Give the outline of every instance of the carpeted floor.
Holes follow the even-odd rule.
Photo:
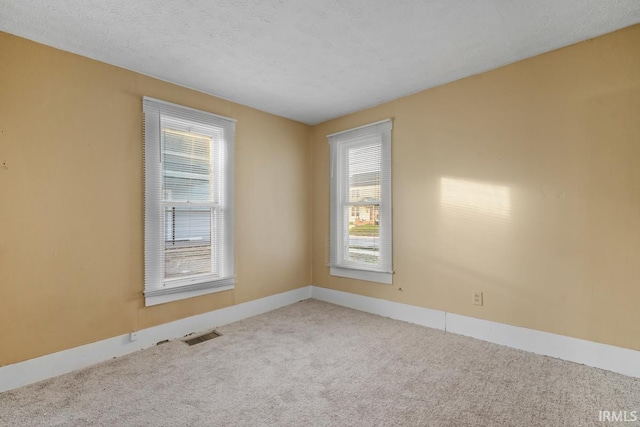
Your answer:
[[[178,340],[49,380],[0,394],[0,426],[62,425],[147,426],[377,426],[601,426],[614,424],[599,421],[599,411],[640,411],[640,380],[369,314],[313,300],[307,300],[275,311],[218,328],[224,336],[190,347]]]

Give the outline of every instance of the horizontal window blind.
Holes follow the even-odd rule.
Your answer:
[[[386,120],[328,136],[331,152],[330,202],[331,206],[330,229],[330,266],[336,268],[376,272],[388,274],[392,274],[391,171],[391,137],[392,121]]]
[[[234,273],[233,246],[233,144],[235,128],[235,120],[145,97],[143,101],[144,122],[145,237],[145,297],[150,297],[232,285]]]

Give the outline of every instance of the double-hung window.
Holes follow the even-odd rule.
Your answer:
[[[235,120],[149,98],[143,97],[144,126],[144,153],[145,219],[144,223],[145,257],[145,300],[147,306],[233,288],[234,281],[233,208],[233,147]]]
[[[341,132],[328,135],[331,153],[330,202],[330,274],[339,276],[392,284],[391,152],[391,136],[392,124],[391,120],[385,120],[380,122]]]

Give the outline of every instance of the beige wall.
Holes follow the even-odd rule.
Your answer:
[[[220,308],[311,284],[310,212],[311,162],[310,127],[92,60],[0,33],[1,64],[0,69],[0,342],[0,366]],[[142,130],[141,99],[143,95],[197,108],[237,119],[236,150],[236,289],[162,305],[143,308],[143,239]]]
[[[640,108],[640,25],[618,32],[312,127],[2,33],[0,41],[3,62],[0,72],[0,340],[0,366],[311,284],[640,350]],[[236,155],[236,290],[145,308],[142,296],[143,276],[141,98],[145,95],[237,118]],[[325,263],[328,216],[328,145],[324,135],[388,117],[393,117],[394,217],[394,286],[330,277]],[[485,305],[480,308],[471,304],[472,291],[484,291]]]
[[[640,350],[640,25],[391,102],[314,127],[313,284],[320,286]],[[390,286],[330,276],[326,267],[329,187],[327,134],[389,117],[394,119],[392,150],[394,205],[394,284]],[[472,291],[484,291],[484,307],[472,306]]]

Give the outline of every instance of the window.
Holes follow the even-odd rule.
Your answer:
[[[233,288],[234,278],[233,239],[233,146],[235,120],[145,97],[143,101],[144,122],[145,248],[145,300],[147,306]]]
[[[332,275],[392,284],[392,232],[391,209],[391,120],[384,121],[337,133],[328,135],[331,153],[330,226],[330,272]]]

